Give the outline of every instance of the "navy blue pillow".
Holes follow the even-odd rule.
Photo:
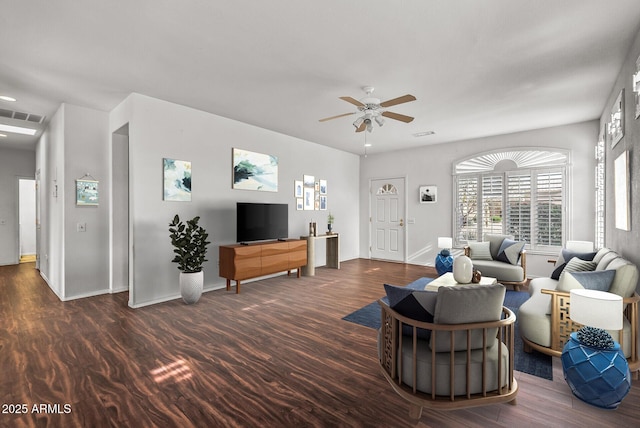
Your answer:
[[[437,292],[423,290],[419,290],[386,284],[384,284],[385,291],[388,299],[390,308],[402,315],[409,318],[419,321],[432,323],[437,297]],[[427,338],[431,335],[429,330],[420,329],[418,337],[423,338]],[[407,326],[403,329],[403,334],[411,335],[411,327]]]
[[[564,262],[558,265],[554,270],[551,275],[551,279],[559,280],[559,278],[566,265],[571,259],[571,258],[576,257],[582,260],[588,261],[592,261],[595,256],[597,252],[583,253],[577,253],[567,249],[563,249],[561,252],[562,258]]]

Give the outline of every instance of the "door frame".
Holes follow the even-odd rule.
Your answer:
[[[38,184],[35,176],[28,176],[16,175],[15,185],[16,187],[16,221],[17,227],[15,231],[15,240],[17,247],[17,253],[15,263],[19,264],[21,257],[21,227],[20,223],[21,209],[21,199],[20,184],[21,180],[28,180],[34,182],[34,186]],[[39,260],[38,224],[36,223],[36,242],[35,243],[36,259]],[[36,203],[35,214],[34,212],[35,220],[38,221],[38,202],[37,188],[34,187],[34,196]],[[36,263],[36,268],[38,268],[38,263]]]
[[[407,218],[408,204],[408,175],[399,176],[381,177],[374,177],[369,179],[368,224],[368,258],[372,260],[372,210],[371,208],[373,196],[372,181],[399,179],[404,182],[404,191],[402,195],[403,201],[404,218],[403,237],[403,258],[402,263],[407,263],[408,243],[408,234],[407,230],[408,226]],[[397,262],[393,260],[388,260],[392,262]]]

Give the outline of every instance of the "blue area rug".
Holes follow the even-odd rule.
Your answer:
[[[529,354],[523,351],[523,343],[519,331],[518,321],[516,320],[514,345],[515,351],[515,370],[549,380],[553,380],[552,357],[535,351]],[[380,305],[375,301],[367,305],[342,318],[344,320],[375,329],[379,329],[381,320]],[[518,309],[529,297],[528,292],[507,290],[504,302],[504,305],[513,311],[517,318]],[[407,285],[407,287],[421,289],[433,279],[431,278],[421,278]],[[386,301],[386,297],[381,298]]]

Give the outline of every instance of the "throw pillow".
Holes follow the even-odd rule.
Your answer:
[[[594,271],[596,267],[596,263],[595,262],[583,260],[575,257],[568,261],[564,269],[560,275],[559,280],[562,280],[563,275],[569,272],[577,272]]]
[[[511,265],[516,265],[520,258],[520,254],[523,249],[526,242],[516,241],[506,238],[501,245],[496,259],[503,262],[513,264]]]
[[[386,284],[384,284],[385,291],[388,299],[390,308],[402,315],[415,320],[432,323],[433,321],[437,297],[437,293],[432,291],[420,290]]]
[[[470,255],[469,257],[473,260],[493,260],[490,251],[490,242],[470,242],[468,243],[470,250]]]
[[[464,324],[500,320],[502,313],[502,308],[506,292],[505,286],[501,284],[495,284],[486,286],[472,285],[466,286],[442,287],[438,289],[436,306],[434,316],[434,324]],[[438,352],[448,352],[450,348],[450,333],[440,332],[431,341],[430,346]],[[471,349],[478,349],[483,347],[482,330],[471,330]],[[459,332],[455,336],[455,351],[467,349],[467,335]],[[487,338],[496,338],[496,331],[487,331]],[[487,346],[491,346],[493,342],[487,340]]]
[[[567,263],[574,257],[578,257],[578,258],[583,260],[592,261],[596,254],[596,252],[584,253],[577,253],[566,249],[562,249],[557,261],[556,260],[555,268],[551,275],[551,279],[558,280]]]
[[[569,291],[572,289],[588,289],[608,292],[614,280],[616,272],[615,270],[605,270],[603,271],[575,272],[568,272],[564,274],[558,284],[557,291]]]

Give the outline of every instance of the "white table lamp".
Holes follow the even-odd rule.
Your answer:
[[[572,289],[570,292],[570,317],[572,321],[588,326],[606,330],[621,330],[623,327],[623,300],[621,296],[611,293],[602,291],[583,289]]]

